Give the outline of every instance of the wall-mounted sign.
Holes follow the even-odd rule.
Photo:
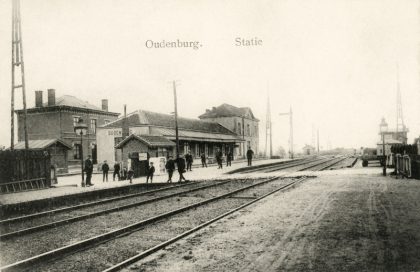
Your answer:
[[[147,153],[138,153],[138,157],[139,161],[146,160],[147,160]]]

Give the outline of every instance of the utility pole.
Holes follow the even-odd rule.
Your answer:
[[[271,159],[273,155],[272,152],[272,127],[271,116],[270,103],[269,94],[267,94],[267,104],[266,123],[266,134],[265,151],[265,155],[267,158],[268,152],[267,153],[268,145],[268,136],[270,139],[270,157]]]
[[[177,104],[177,100],[176,87],[176,83],[177,82],[173,81],[173,85],[174,99],[174,104],[175,110],[174,114],[175,118],[175,127],[176,145],[176,158],[179,158],[179,146],[178,129],[178,121]]]
[[[407,129],[405,126],[403,118],[403,112],[401,95],[399,75],[399,66],[397,62],[397,107],[396,126],[396,134],[397,140],[400,140],[403,144],[407,144],[407,138],[405,137]],[[399,132],[401,132],[401,137],[399,137]]]
[[[317,129],[317,150],[318,156],[320,151],[319,148],[319,129]]]
[[[28,142],[27,121],[26,96],[25,86],[24,67],[23,55],[22,40],[21,22],[20,9],[20,0],[12,0],[12,71],[11,106],[11,150],[15,149],[14,148],[14,101],[15,89],[22,88],[23,110],[23,123],[24,131],[25,149],[28,150],[29,146]],[[15,85],[15,69],[20,66],[21,80],[21,85]]]
[[[285,113],[281,113],[279,114],[280,116],[287,115],[289,116],[290,134],[289,135],[289,150],[290,158],[292,159],[294,158],[293,145],[293,116],[292,107],[290,107],[290,111]]]

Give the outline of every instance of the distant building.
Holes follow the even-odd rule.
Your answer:
[[[119,114],[108,111],[108,100],[102,99],[102,108],[97,107],[87,102],[81,100],[73,96],[66,95],[56,98],[54,89],[48,89],[48,101],[43,104],[43,98],[42,91],[35,91],[35,107],[27,109],[27,126],[29,140],[35,140],[58,139],[69,145],[72,149],[67,152],[68,165],[80,164],[80,156],[82,147],[84,156],[91,155],[94,162],[96,162],[97,154],[96,133],[97,127],[101,126],[116,120]],[[81,117],[84,123],[88,126],[88,135],[83,137],[83,148],[80,143],[80,136],[75,135],[74,127],[78,122]],[[23,118],[23,110],[16,110],[18,121],[18,141],[24,141]]]
[[[407,139],[408,128],[404,127],[400,130],[393,130],[388,128],[388,125],[384,118],[382,118],[380,126],[381,127],[383,128],[383,131],[379,130],[379,135],[380,139],[377,143],[377,155],[383,155],[383,146],[385,146],[385,155],[387,155],[391,153],[391,146],[394,145],[403,144],[407,144]]]
[[[315,147],[314,147],[310,145],[305,145],[303,148],[303,155],[313,155],[317,152],[315,152]]]
[[[234,155],[238,157],[245,157],[247,149],[250,148],[254,151],[255,156],[258,156],[259,152],[259,120],[254,115],[252,111],[249,107],[243,107],[239,108],[225,103],[217,107],[213,107],[211,110],[207,109],[205,113],[199,116],[200,120],[210,121],[219,123],[233,132],[244,140],[244,142],[239,144],[234,151]]]
[[[125,152],[134,153],[149,153],[150,157],[162,157],[175,156],[175,147],[169,141],[175,142],[176,137],[175,132],[175,120],[173,115],[159,113],[142,110],[139,110],[132,113],[128,114],[126,118],[122,117],[117,120],[99,128],[97,132],[98,152],[98,160],[112,162],[126,160],[130,156]],[[194,119],[178,117],[179,137],[179,152],[181,156],[190,152],[197,160],[203,152],[208,157],[215,157],[216,150],[221,150],[224,154],[244,141],[244,140],[235,133],[218,123],[205,121]],[[122,134],[130,135],[127,140]]]

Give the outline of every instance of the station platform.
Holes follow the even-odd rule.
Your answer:
[[[94,173],[92,176],[92,180],[93,186],[87,187],[81,187],[81,175],[71,175],[58,177],[58,184],[57,184],[50,188],[39,190],[35,190],[13,193],[0,195],[0,205],[10,205],[56,197],[65,196],[98,190],[102,190],[130,185],[130,180],[117,181],[113,181],[113,172],[108,172],[108,182],[102,182],[102,173]],[[210,165],[206,168],[202,168],[200,164],[196,163],[193,167],[192,171],[187,171],[184,175],[187,180],[194,181],[214,179],[220,179],[225,174],[233,170],[247,166],[247,162],[243,160],[232,162],[232,166],[226,167],[224,162],[223,169],[217,169],[217,165],[214,164]],[[259,165],[284,161],[289,159],[258,159],[253,161],[252,165]],[[155,175],[153,179],[153,183],[167,183],[168,178],[167,174],[163,175]],[[133,185],[146,183],[146,177],[140,177],[132,180]],[[176,170],[172,178],[173,183],[177,182],[179,178],[178,172]]]

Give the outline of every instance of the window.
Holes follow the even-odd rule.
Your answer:
[[[257,126],[254,126],[254,136],[258,137],[258,131]]]
[[[188,154],[186,153],[190,152],[190,150],[189,143],[185,143],[184,146],[184,153],[182,154]]]
[[[241,125],[238,121],[238,134],[241,135]]]
[[[247,124],[247,135],[250,136],[251,136],[250,130],[250,126],[251,125]]]
[[[77,143],[74,143],[73,154],[73,158],[76,159],[81,159],[81,146],[82,148],[81,144]]]
[[[96,134],[97,122],[97,120],[95,119],[91,119],[90,121],[91,131],[94,133],[92,134]]]
[[[80,118],[80,116],[73,116],[73,124],[74,128],[79,122]]]

